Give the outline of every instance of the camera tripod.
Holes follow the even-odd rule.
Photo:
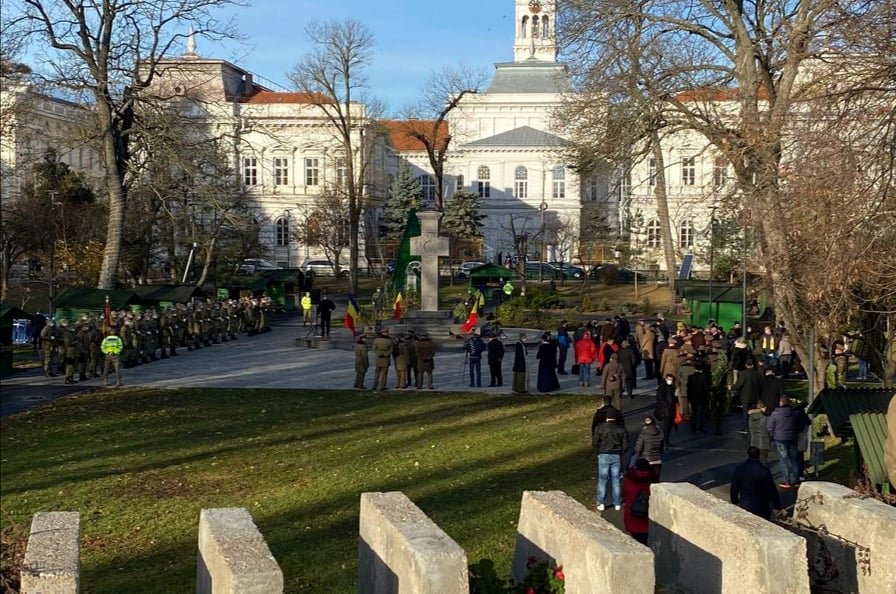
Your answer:
[[[320,324],[320,316],[317,312],[314,317],[314,321],[307,333],[305,334],[304,338],[322,337],[322,332]]]

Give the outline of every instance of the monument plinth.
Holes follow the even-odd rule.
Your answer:
[[[421,257],[421,270],[420,295],[421,311],[430,312],[438,312],[439,256],[448,256],[450,252],[448,238],[439,236],[439,222],[443,213],[433,209],[420,209],[416,214],[421,226],[421,235],[410,239],[411,255]]]

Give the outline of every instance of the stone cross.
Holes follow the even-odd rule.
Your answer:
[[[421,235],[410,239],[411,256],[421,256],[421,283],[420,287],[421,311],[438,311],[438,301],[439,256],[449,256],[448,238],[438,236],[439,222],[442,215],[439,211],[425,209],[416,213],[421,225]]]

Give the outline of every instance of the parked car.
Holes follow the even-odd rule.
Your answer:
[[[456,274],[456,278],[460,279],[464,279],[469,278],[470,271],[475,268],[484,264],[483,262],[479,261],[464,261],[458,268]]]
[[[580,279],[584,279],[586,275],[586,271],[582,268],[574,265],[568,262],[549,262],[550,265],[560,270],[566,274],[566,278]]]
[[[634,283],[636,272],[629,268],[618,266],[614,264],[604,264],[592,268],[589,273],[590,278],[596,280],[609,284],[618,283]],[[646,282],[647,278],[645,274],[638,272],[637,275],[638,282]]]
[[[282,267],[260,258],[246,258],[239,267],[238,272],[240,274],[253,274],[265,270],[277,270],[282,269]]]
[[[334,276],[334,264],[329,260],[323,259],[309,259],[304,262],[301,267],[302,271],[313,276]],[[343,267],[340,271],[339,276],[344,278],[349,276],[349,271]]]
[[[567,275],[561,270],[547,263],[541,262],[526,262],[525,269],[525,278],[533,280],[562,280],[567,278]]]
[[[392,259],[387,262],[385,268],[385,273],[390,276],[395,272],[397,263],[396,260]]]

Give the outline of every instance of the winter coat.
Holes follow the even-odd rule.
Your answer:
[[[597,425],[592,437],[592,442],[597,454],[614,454],[621,455],[628,449],[629,443],[628,431],[622,426],[616,423],[604,422]]]
[[[763,403],[775,409],[778,405],[782,396],[784,395],[782,383],[778,378],[772,375],[767,375],[762,379],[760,399]]]
[[[649,498],[651,484],[657,482],[654,473],[650,470],[645,471],[635,468],[631,468],[625,473],[622,484],[622,490],[621,494],[624,506],[623,518],[625,530],[631,534],[644,534],[648,533],[649,520],[647,517],[636,517],[632,516],[631,511],[632,504],[638,494],[642,491],[646,491]]]
[[[644,458],[651,462],[656,462],[661,460],[665,449],[664,444],[664,436],[658,427],[654,424],[644,425],[641,431],[634,447],[634,455],[636,458]]]
[[[373,340],[372,349],[376,356],[376,367],[390,367],[390,359],[393,349],[393,341],[389,338],[384,336],[380,336]]]
[[[409,356],[407,344],[402,341],[397,346],[397,353],[395,356],[395,367],[396,371],[408,371],[409,367]]]
[[[618,362],[610,360],[603,368],[602,381],[603,390],[606,392],[610,390],[621,390],[622,388],[624,377],[624,370]]]
[[[642,358],[645,360],[650,360],[654,359],[655,353],[655,347],[656,335],[652,329],[646,328],[638,337],[639,346]]]
[[[707,372],[696,371],[687,378],[687,394],[688,400],[691,406],[708,406],[710,401],[711,385],[711,380]]]
[[[676,391],[676,384],[668,385],[664,379],[657,389],[656,398],[656,406],[654,412],[654,416],[659,420],[673,419],[675,414],[675,405],[677,404]]]
[[[732,369],[740,372],[745,370],[746,362],[749,357],[748,351],[746,347],[740,348],[736,347],[732,349],[731,364]]]
[[[767,426],[771,438],[777,442],[795,442],[805,425],[805,412],[801,409],[796,409],[788,405],[784,405],[776,408],[768,418]]]
[[[354,345],[355,363],[355,371],[358,373],[364,373],[368,370],[369,366],[368,348],[366,344],[361,343],[357,343]]]
[[[635,377],[635,369],[637,364],[635,358],[635,354],[631,348],[621,348],[617,353],[618,361],[623,370],[624,376],[626,378],[631,378]]]
[[[761,412],[757,412],[749,413],[749,425],[750,445],[767,452],[770,448],[770,437],[768,432],[767,423],[768,417]]]
[[[415,348],[416,352],[416,362],[418,371],[434,371],[434,365],[435,343],[428,338],[424,337],[417,341]]]
[[[746,406],[750,406],[754,405],[759,401],[762,390],[762,377],[759,371],[754,368],[746,368],[738,374],[738,378],[732,389],[735,396],[739,396],[740,402]],[[744,349],[737,349],[741,351]]]
[[[526,348],[523,342],[518,342],[515,344],[514,359],[512,369],[513,372],[526,372]]]
[[[673,377],[677,377],[678,370],[681,364],[680,353],[678,348],[668,347],[663,352],[660,367],[661,375],[664,376],[670,373]]]
[[[494,338],[487,343],[487,360],[489,364],[500,364],[504,356],[505,352],[503,343],[498,338]]]
[[[767,520],[771,518],[771,508],[780,509],[781,505],[778,491],[769,468],[756,459],[749,459],[736,468],[730,487],[731,502],[750,512]]]
[[[605,422],[608,417],[613,418],[616,423],[624,427],[624,418],[623,413],[611,405],[604,405],[598,408],[592,418],[591,431],[592,436],[593,436],[597,427],[601,424]]]
[[[597,355],[597,350],[593,342],[589,337],[575,342],[575,355],[577,364],[593,365]]]

